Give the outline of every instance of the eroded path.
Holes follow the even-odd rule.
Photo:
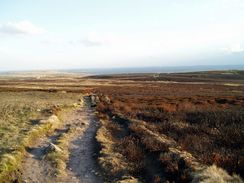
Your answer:
[[[24,182],[29,183],[50,183],[54,182],[67,183],[65,182],[74,183],[103,183],[101,175],[95,160],[96,152],[96,147],[95,136],[98,125],[98,121],[95,116],[92,108],[87,105],[73,112],[64,123],[63,127],[55,131],[51,136],[42,138],[33,146],[27,149],[28,154],[26,158],[23,163],[23,177]],[[54,143],[62,133],[66,133],[68,128],[78,128],[82,129],[81,132],[69,139],[69,161],[67,162],[66,175],[57,178],[55,175],[55,170],[50,163],[45,157],[48,152],[46,150],[50,142]]]

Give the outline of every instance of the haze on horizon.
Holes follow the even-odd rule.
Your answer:
[[[0,1],[0,71],[8,70],[53,69],[87,68],[130,67],[161,66],[202,65],[244,65],[244,0],[206,0],[202,1],[188,0],[121,0],[117,1],[111,0],[97,1],[74,0],[70,1],[58,0],[41,0],[37,1],[25,0]]]

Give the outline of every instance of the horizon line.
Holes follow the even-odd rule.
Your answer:
[[[133,69],[150,69],[176,68],[180,69],[181,68],[185,68],[204,67],[211,67],[207,69],[209,69],[214,70],[214,69],[219,70],[244,70],[244,66],[244,64],[236,64],[230,65],[224,64],[226,65],[182,65],[176,66],[178,65],[172,66],[142,66],[124,67],[94,67],[80,68],[54,69],[39,69],[13,70],[0,70],[0,74],[7,73],[26,72],[67,72],[78,71],[82,72],[93,71],[99,71],[105,70],[109,71],[116,70],[116,71],[126,69],[132,70]],[[230,69],[226,68],[213,68],[216,67],[243,67],[243,68],[237,69],[239,68],[232,68],[234,69],[228,68]],[[208,71],[210,70],[206,70]]]

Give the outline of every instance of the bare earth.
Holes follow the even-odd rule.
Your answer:
[[[23,178],[24,182],[29,183],[50,183],[54,182],[67,183],[65,182],[74,183],[91,183],[95,182],[98,183],[102,182],[101,174],[97,167],[96,161],[94,156],[96,156],[95,151],[95,136],[96,130],[98,126],[98,121],[95,116],[93,112],[94,112],[88,105],[79,109],[72,113],[69,117],[64,123],[64,127],[55,131],[51,136],[42,138],[33,146],[27,149],[28,153],[26,158],[23,163]],[[70,141],[69,146],[70,158],[67,163],[66,174],[68,175],[61,177],[57,178],[54,174],[54,170],[49,161],[45,159],[47,145],[51,142],[55,144],[55,141],[61,133],[66,133],[69,127],[76,128],[82,128],[83,133],[75,135]]]

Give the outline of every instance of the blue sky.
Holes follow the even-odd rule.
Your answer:
[[[56,69],[103,67],[130,67],[155,66],[200,65],[213,65],[244,64],[244,0],[134,0],[91,0],[87,1],[83,0],[1,0],[0,5],[0,70]],[[220,58],[230,58],[221,60]]]

